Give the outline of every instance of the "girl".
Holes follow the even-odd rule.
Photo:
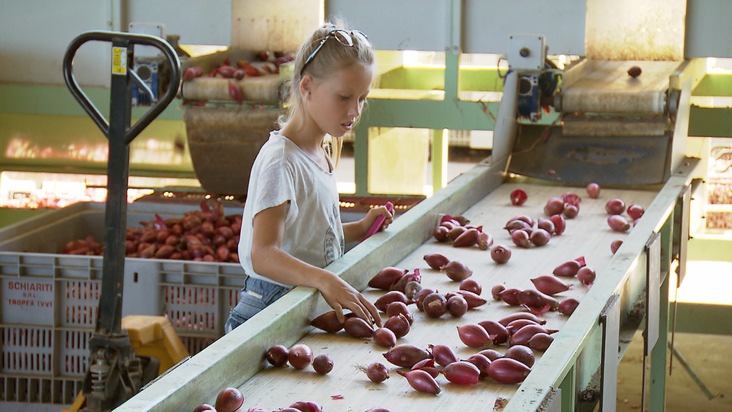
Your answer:
[[[382,230],[392,222],[392,214],[385,207],[372,208],[360,221],[342,224],[340,219],[339,200],[333,169],[339,155],[342,136],[354,127],[370,91],[375,69],[373,49],[364,34],[327,25],[313,33],[300,49],[295,59],[290,89],[288,112],[280,121],[280,130],[271,132],[269,140],[263,145],[253,165],[244,209],[239,250],[240,260],[248,276],[237,305],[232,311],[224,329],[228,333],[289,291],[294,286],[301,285],[316,288],[335,311],[339,321],[345,322],[343,310],[347,309],[372,324],[382,325],[377,309],[354,288],[334,274],[323,268],[344,254],[345,243],[361,240],[378,216],[386,217]],[[332,139],[330,152],[326,151],[325,142],[327,134]]]

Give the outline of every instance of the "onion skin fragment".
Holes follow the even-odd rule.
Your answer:
[[[430,352],[411,344],[400,344],[390,349],[385,353],[383,355],[389,362],[397,366],[405,368],[411,368],[418,362],[425,359],[431,358]]]
[[[461,385],[468,385],[475,384],[479,381],[480,375],[480,371],[476,365],[466,361],[457,361],[449,364],[442,369],[441,372],[450,383]]]
[[[531,368],[520,362],[513,359],[504,357],[492,361],[489,367],[488,372],[489,377],[498,383],[509,384],[517,384],[523,382],[526,377],[531,372]]]
[[[404,372],[397,369],[397,373],[405,377],[410,386],[418,392],[429,393],[436,395],[441,392],[441,388],[435,379],[427,371],[419,369]]]

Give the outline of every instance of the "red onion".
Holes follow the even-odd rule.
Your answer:
[[[430,253],[423,256],[423,258],[425,261],[432,269],[439,270],[444,266],[451,261],[447,257],[439,253]]]
[[[538,229],[542,229],[549,233],[550,234],[554,234],[555,226],[551,219],[542,217],[537,218],[537,227]]]
[[[566,204],[562,213],[567,219],[571,219],[575,218],[578,215],[579,211],[579,205],[576,205]]]
[[[216,407],[210,404],[204,403],[195,407],[192,412],[201,412],[212,411],[216,412]]]
[[[397,338],[393,331],[385,327],[375,329],[373,336],[374,342],[379,345],[385,347],[389,348],[395,346],[397,342]]]
[[[529,233],[525,230],[521,229],[511,231],[511,239],[515,245],[524,248],[528,248],[531,246]]]
[[[530,338],[528,342],[529,347],[534,350],[542,352],[546,350],[550,346],[554,339],[555,338],[551,335],[543,332],[539,332]]]
[[[412,314],[409,310],[407,305],[403,302],[399,301],[389,303],[386,307],[386,312],[387,317],[391,317],[400,314],[404,315],[411,325],[413,322],[413,318]]]
[[[446,227],[441,225],[441,226],[436,227],[433,232],[433,236],[438,242],[442,242],[443,243],[448,241],[449,239],[448,235],[450,230]]]
[[[422,302],[423,311],[430,317],[435,318],[439,318],[447,312],[447,300],[444,295],[438,292],[433,292],[425,297]]]
[[[422,311],[424,310],[423,305],[423,301],[425,297],[435,292],[435,291],[429,288],[424,288],[417,292],[417,293],[415,297],[414,298],[414,302],[419,310]]]
[[[486,356],[491,362],[495,360],[503,357],[503,354],[494,349],[484,349],[479,352],[479,354]]]
[[[458,361],[458,357],[450,347],[446,345],[440,344],[435,345],[428,345],[431,351],[432,357],[435,361],[437,363],[442,366],[446,366],[451,363]]]
[[[477,245],[480,232],[475,228],[471,228],[464,231],[454,239],[453,244],[454,247],[469,247]]]
[[[491,257],[493,261],[499,264],[503,264],[509,261],[511,257],[511,250],[502,245],[496,245],[491,248],[490,253]]]
[[[442,269],[451,280],[456,281],[461,281],[473,275],[473,271],[462,263],[457,261],[453,260],[443,267]]]
[[[293,408],[302,412],[324,412],[321,406],[313,402],[305,401],[297,401],[288,407]]]
[[[399,291],[404,293],[406,288],[407,284],[416,282],[417,283],[421,283],[421,275],[419,269],[414,269],[414,271],[406,274],[392,284],[389,289],[391,291]]]
[[[397,366],[406,368],[410,368],[423,359],[432,358],[428,351],[411,344],[401,344],[391,348],[385,353],[383,355],[388,361]]]
[[[291,347],[288,352],[288,361],[294,368],[299,369],[303,369],[309,365],[310,365],[313,359],[313,353],[309,346],[299,343],[301,344],[296,344]],[[354,319],[360,319],[359,317]]]
[[[551,216],[562,213],[565,203],[563,199],[559,197],[550,197],[547,201],[544,207],[544,212],[547,216]]]
[[[543,246],[547,244],[550,240],[551,236],[550,232],[549,232],[544,229],[538,228],[532,232],[529,239],[534,246]]]
[[[407,304],[410,304],[409,300],[403,292],[398,291],[390,291],[379,297],[374,303],[375,307],[382,312],[385,312],[388,304],[397,301]]]
[[[622,199],[615,198],[611,198],[613,199],[608,200],[605,206],[606,212],[611,215],[617,215],[622,214],[625,210],[625,204]]]
[[[635,204],[630,204],[626,210],[626,213],[634,220],[636,220],[640,219],[643,215],[645,211],[643,207],[639,205]]]
[[[373,288],[385,290],[390,290],[391,285],[397,281],[409,271],[407,270],[394,267],[387,267],[378,271],[374,277],[368,282],[368,286]]]
[[[244,397],[239,389],[233,387],[229,387],[220,391],[217,396],[215,403],[215,407],[217,411],[224,412],[233,412],[237,410],[242,406],[244,401]]]
[[[576,275],[578,279],[581,283],[589,288],[593,284],[596,277],[596,272],[592,269],[586,266],[580,268]]]
[[[338,321],[336,312],[333,309],[320,315],[312,320],[310,324],[312,326],[322,330],[328,333],[335,333],[339,331],[343,328],[343,324]]]
[[[274,345],[267,349],[265,356],[267,362],[274,366],[279,367],[285,366],[288,360],[288,350],[285,346],[281,345]]]
[[[472,292],[463,290],[459,290],[454,293],[463,297],[466,301],[469,309],[473,309],[473,308],[481,306],[487,303],[486,299]]]
[[[505,358],[511,358],[516,360],[524,364],[529,367],[533,366],[535,362],[535,357],[534,353],[530,347],[522,345],[514,345],[507,349],[504,355]]]
[[[317,373],[321,375],[325,375],[329,373],[333,368],[334,364],[332,359],[326,354],[320,354],[315,357],[312,362],[312,367]]]
[[[569,260],[559,265],[554,269],[552,273],[556,276],[568,277],[572,277],[576,275],[578,270],[580,269],[581,265],[577,260]]]
[[[372,338],[374,331],[373,327],[369,323],[362,319],[353,315],[352,317],[347,318],[344,324],[344,329],[347,334],[352,337],[357,338]]]
[[[564,315],[569,316],[571,315],[579,304],[579,301],[573,298],[568,298],[561,301],[558,307],[558,312]]]
[[[418,362],[411,368],[412,370],[419,369],[423,370],[429,373],[433,378],[437,378],[439,374],[439,370],[435,364],[435,360],[431,358],[427,358],[422,360]]]
[[[555,298],[533,289],[527,289],[519,292],[518,299],[520,304],[525,306],[533,313],[540,315],[550,310],[557,310],[559,303]]]
[[[457,326],[458,334],[461,341],[467,346],[473,348],[482,348],[492,346],[493,342],[488,333],[483,327],[477,324],[465,324],[467,325]]]
[[[554,230],[553,235],[558,236],[565,232],[566,226],[566,221],[563,215],[561,214],[554,214],[556,215],[551,215],[549,219],[551,220],[554,225]]]
[[[480,371],[476,365],[466,361],[455,361],[445,366],[441,372],[450,383],[461,385],[468,385],[478,383],[480,376]]]
[[[517,319],[513,321],[512,321],[505,327],[508,332],[510,336],[524,326],[531,324],[539,325],[535,321],[528,319]]]
[[[404,372],[397,369],[397,373],[405,377],[412,388],[419,392],[429,393],[437,395],[441,392],[441,388],[435,379],[427,371],[419,369]]]
[[[540,325],[526,325],[515,332],[511,336],[509,340],[509,346],[520,345],[528,345],[529,339],[537,333],[545,333],[550,334],[558,332],[554,329],[547,329]]]
[[[520,189],[514,189],[510,194],[510,198],[511,204],[515,206],[519,206],[525,203],[528,198],[527,194],[524,190]]]
[[[590,198],[596,199],[599,197],[601,189],[599,185],[599,184],[592,182],[587,185],[586,189],[588,194]]]
[[[491,363],[488,370],[488,375],[496,382],[507,384],[517,384],[522,382],[530,372],[531,370],[528,366],[514,359],[504,357],[493,361]]]
[[[620,215],[612,215],[607,218],[608,225],[613,231],[622,232],[627,232],[631,227],[630,223],[628,222],[626,218]]]
[[[532,229],[533,225],[529,223],[524,219],[517,217],[509,220],[503,228],[510,234],[517,230],[525,230],[528,234]]]
[[[572,285],[564,283],[555,276],[543,275],[529,280],[533,283],[537,290],[550,296],[559,293],[566,291],[570,289]]]
[[[370,364],[365,370],[362,367],[361,369],[365,371],[368,379],[375,383],[380,383],[389,378],[389,369],[383,364],[378,362],[374,362]]]
[[[492,320],[485,320],[477,323],[486,330],[491,338],[494,344],[499,345],[504,343],[508,341],[509,336],[509,332],[507,328],[503,325],[496,321]]]
[[[392,331],[396,337],[398,339],[408,334],[410,330],[410,324],[406,317],[401,313],[397,314],[388,318],[384,324],[384,328],[386,328]]]
[[[459,289],[471,292],[479,296],[482,292],[482,285],[473,278],[469,278],[462,281],[459,286]]]
[[[520,305],[518,298],[518,296],[521,291],[520,289],[512,288],[508,288],[499,293],[500,299],[505,303],[512,306],[516,306]]]
[[[623,241],[621,240],[613,240],[610,245],[611,253],[614,255],[623,243]]]
[[[466,361],[471,363],[477,367],[479,371],[479,377],[483,377],[487,376],[488,370],[489,364],[490,366],[491,361],[488,357],[480,353],[478,353],[470,356]]]
[[[469,305],[466,299],[462,296],[456,294],[447,299],[447,312],[452,316],[457,318],[462,317],[466,313],[469,308]]]

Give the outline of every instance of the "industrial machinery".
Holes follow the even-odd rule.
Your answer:
[[[90,341],[88,368],[83,386],[83,400],[76,401],[83,411],[106,411],[112,409],[131,397],[161,372],[161,358],[167,368],[178,362],[184,350],[169,325],[165,327],[166,319],[158,319],[164,324],[154,327],[155,318],[130,318],[127,322],[136,335],[133,339],[123,327],[121,306],[124,287],[125,245],[125,231],[120,228],[127,228],[127,195],[129,168],[129,143],[175,98],[180,80],[180,63],[174,49],[160,38],[146,35],[111,32],[87,32],[78,36],[69,46],[64,59],[64,77],[70,91],[109,140],[109,158],[107,170],[107,185],[108,191],[105,212],[105,227],[101,293],[99,297],[98,314],[95,332]],[[82,90],[73,74],[73,60],[79,48],[86,43],[94,41],[110,43],[112,53],[110,115],[108,121]],[[135,45],[153,46],[166,56],[170,72],[170,84],[165,94],[157,101],[157,96],[139,76],[133,66]],[[132,84],[143,90],[153,104],[149,110],[133,124],[131,117]],[[148,356],[143,356],[146,345],[159,346],[156,350],[147,350]],[[153,332],[146,332],[146,323],[152,326]],[[142,349],[139,355],[135,349]]]

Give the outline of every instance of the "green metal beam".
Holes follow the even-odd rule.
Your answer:
[[[688,136],[693,137],[732,137],[732,107],[701,107],[692,105],[690,114],[689,129]]]

